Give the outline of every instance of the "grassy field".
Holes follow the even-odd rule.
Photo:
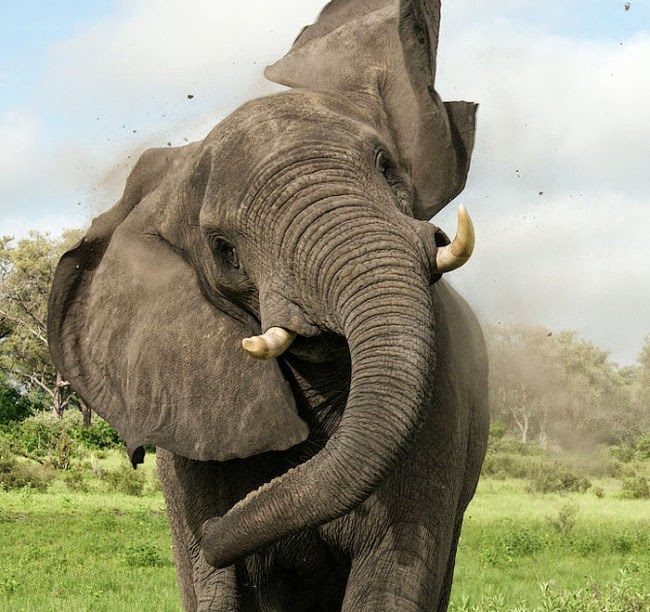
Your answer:
[[[619,611],[650,610],[650,501],[621,498],[613,481],[599,480],[598,493],[529,494],[522,479],[484,479],[468,512],[460,546],[451,609],[456,611],[597,610]],[[0,609],[13,611],[86,610],[125,611],[138,610],[175,611],[181,609],[175,581],[170,538],[162,497],[155,481],[153,456],[145,461],[145,482],[142,496],[108,492],[91,479],[85,484],[86,491],[77,491],[58,477],[44,494],[27,489],[0,493]],[[101,465],[121,466],[117,453],[110,453]]]

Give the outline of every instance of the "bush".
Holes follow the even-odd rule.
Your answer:
[[[68,470],[80,460],[86,450],[102,450],[121,447],[123,443],[116,431],[105,421],[97,416],[89,427],[83,427],[83,415],[77,410],[69,410],[59,419],[49,412],[42,412],[25,419],[20,423],[13,423],[6,434],[12,445],[16,451],[36,459],[47,461],[54,469]]]
[[[584,533],[578,534],[572,533],[569,542],[571,550],[572,550],[583,556],[593,555],[601,550],[602,546],[602,539],[592,533]]]
[[[605,497],[605,490],[600,486],[596,486],[592,488],[592,491],[596,497],[601,498]]]
[[[163,558],[159,547],[152,544],[137,544],[127,546],[123,554],[123,559],[126,564],[132,567],[154,567],[163,565]]]
[[[529,492],[546,493],[553,493],[576,492],[583,493],[591,487],[591,482],[586,478],[578,476],[566,468],[557,463],[549,465],[541,465],[539,469],[530,482],[528,488]]]
[[[25,461],[19,461],[14,458],[6,457],[0,458],[0,489],[6,491],[18,489],[27,488],[43,492],[46,491],[53,478],[52,474],[42,467]]]
[[[100,475],[108,484],[111,490],[133,496],[142,496],[144,491],[145,479],[144,472],[135,470],[130,465],[124,464],[115,470],[104,472]]]
[[[624,497],[636,499],[646,499],[650,498],[650,483],[646,477],[639,475],[636,475],[622,479],[622,493]]]
[[[548,584],[541,585],[543,595],[542,610],[548,611],[587,612],[601,612],[605,610],[612,612],[640,612],[650,609],[650,592],[641,579],[622,569],[618,581],[601,586],[594,584],[589,587],[575,592],[565,591],[556,591],[552,585]]]
[[[26,419],[18,425],[14,426],[13,433],[13,444],[22,452],[34,458],[48,461],[56,469],[66,470],[70,468],[74,460],[80,456],[80,450],[76,442],[70,435],[70,418],[57,419],[50,413],[40,413]]]
[[[88,492],[88,486],[84,478],[83,472],[79,469],[72,469],[67,471],[64,477],[64,481],[68,489],[74,492]]]
[[[103,450],[124,447],[123,441],[115,429],[114,429],[101,417],[95,416],[92,421],[89,427],[84,427],[80,422],[71,429],[71,436],[90,450]]]
[[[491,423],[489,430],[489,441],[492,443],[505,437],[507,433],[507,428],[501,421],[495,421]]]
[[[576,527],[578,520],[578,508],[575,504],[567,503],[562,505],[559,509],[557,516],[547,518],[548,522],[555,531],[564,536],[568,535]]]
[[[505,532],[500,532],[494,535],[490,538],[491,542],[489,546],[485,548],[482,554],[485,562],[490,565],[499,567],[502,566],[510,565],[518,558],[534,555],[543,550],[546,545],[546,539],[542,533],[527,527],[523,527],[511,522],[507,522]]]
[[[626,444],[622,445],[609,447],[609,452],[613,458],[623,463],[627,463],[631,462],[634,458],[636,449],[632,446]]]
[[[647,432],[639,437],[636,442],[636,454],[639,459],[644,460],[650,460],[650,432]]]

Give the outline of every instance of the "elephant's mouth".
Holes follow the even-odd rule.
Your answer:
[[[349,346],[343,337],[328,331],[317,329],[308,335],[298,333],[288,327],[270,327],[264,334],[242,339],[242,348],[252,357],[259,359],[269,359],[282,356],[291,356],[313,363],[325,363],[337,360],[347,355]]]
[[[317,335],[309,337],[297,335],[291,346],[287,351],[288,354],[302,360],[314,363],[325,363],[335,361],[339,361],[343,358],[347,358],[349,351],[348,345],[344,337],[330,332],[322,331]]]

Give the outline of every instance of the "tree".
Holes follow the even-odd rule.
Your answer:
[[[642,371],[647,372],[647,380],[650,384],[650,341],[647,341],[639,363],[647,363],[647,371],[643,367],[619,369],[610,359],[607,352],[588,341],[581,339],[574,331],[565,331],[555,334],[542,327],[501,325],[487,327],[486,332],[490,357],[490,386],[492,415],[499,419],[525,443],[536,437],[543,447],[550,441],[564,446],[589,445],[595,442],[620,443],[636,436],[643,419],[640,415],[645,405],[646,415],[650,394],[643,396]],[[632,406],[633,391],[637,407]]]
[[[0,370],[0,425],[4,425],[16,421],[21,421],[32,414],[32,408],[31,403],[27,397],[21,394],[17,388],[8,381],[4,373]]]
[[[0,243],[0,367],[5,379],[24,392],[39,390],[49,397],[55,414],[59,417],[72,396],[68,385],[52,365],[48,349],[46,331],[47,299],[57,263],[62,253],[80,238],[80,231],[65,231],[59,239],[53,239],[49,235],[31,231],[28,237],[15,242],[9,237],[2,237]]]
[[[549,424],[557,409],[558,403],[562,401],[562,391],[556,383],[563,375],[557,359],[557,347],[551,333],[547,328],[510,325],[498,325],[487,328],[488,347],[490,355],[490,379],[491,409],[494,416],[500,417],[509,428],[517,430],[521,442],[526,444],[535,434],[543,447],[547,444]]]
[[[646,336],[637,360],[637,365],[629,367],[625,369],[625,378],[629,391],[631,399],[630,404],[630,412],[628,420],[630,423],[631,435],[638,436],[650,432],[650,336]]]

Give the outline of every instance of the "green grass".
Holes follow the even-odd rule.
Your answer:
[[[650,573],[650,500],[622,499],[618,480],[595,480],[602,493],[529,494],[525,481],[513,479],[483,479],[468,511],[459,549],[451,609],[459,611],[617,611],[650,610],[650,591],[644,583]],[[119,471],[124,461],[114,450],[94,460],[84,474],[85,492],[72,490],[59,475],[44,494],[27,489],[0,493],[0,610],[45,612],[50,610],[83,611],[180,610],[168,526],[162,497],[155,483],[153,456],[148,456],[144,465],[145,481],[143,494],[136,496],[110,491],[109,481],[88,474]]]
[[[623,584],[640,593],[645,599],[643,610],[650,610],[650,588],[647,584],[647,577],[650,573],[650,502],[646,500],[623,499],[610,482],[598,483],[607,492],[604,498],[588,493],[532,495],[527,493],[523,481],[482,479],[476,496],[467,512],[458,553],[451,609],[466,610],[553,610],[548,606],[550,598],[565,592],[579,593],[583,599],[594,592],[604,598],[606,592]],[[557,610],[614,610],[619,608],[573,607],[566,604]]]
[[[180,611],[181,607],[175,579],[169,530],[162,496],[154,485],[154,457],[148,457],[144,467],[146,481],[143,495],[137,496],[101,491],[107,485],[99,479],[85,478],[89,492],[71,492],[61,478],[54,482],[46,493],[36,493],[28,489],[0,493],[0,610],[40,612],[53,610],[80,611],[124,611],[141,610]],[[103,470],[118,470],[124,463],[118,453],[112,452],[99,462]]]

